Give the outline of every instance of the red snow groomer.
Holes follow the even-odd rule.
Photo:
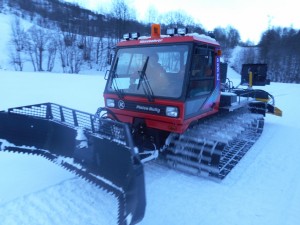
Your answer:
[[[221,62],[221,49],[217,41],[209,36],[196,34],[188,34],[186,29],[167,29],[166,34],[162,35],[158,24],[153,24],[150,37],[141,37],[138,33],[124,34],[124,40],[117,44],[111,68],[106,75],[107,82],[104,93],[105,107],[99,108],[95,115],[82,112],[52,103],[47,103],[14,108],[0,112],[0,141],[2,150],[21,152],[28,152],[45,156],[93,182],[100,187],[114,193],[119,201],[119,224],[135,224],[144,217],[146,203],[143,164],[154,159],[173,168],[199,176],[204,176],[219,180],[225,177],[252,146],[262,133],[266,113],[282,116],[280,111],[275,105],[273,96],[265,91],[253,89],[252,85],[264,85],[269,83],[267,79],[267,64],[244,64],[240,83],[248,85],[244,88],[234,88],[231,82],[226,77],[227,65]],[[35,146],[34,150],[23,146]],[[69,159],[70,157],[75,160],[72,164]]]

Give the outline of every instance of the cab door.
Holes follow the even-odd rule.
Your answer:
[[[217,100],[214,91],[216,89],[215,74],[215,51],[214,47],[210,47],[206,45],[195,45],[191,59],[191,64],[189,72],[189,79],[188,83],[186,100],[185,109],[185,119],[200,115],[213,109],[213,104],[211,103]]]

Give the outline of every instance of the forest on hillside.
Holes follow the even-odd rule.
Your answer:
[[[171,11],[161,15],[154,7],[148,9],[148,21],[138,21],[134,9],[130,8],[125,0],[113,0],[111,10],[106,13],[101,13],[82,8],[75,4],[68,3],[58,0],[0,0],[0,13],[9,11],[17,16],[11,25],[12,34],[11,41],[13,47],[11,51],[11,63],[16,70],[23,70],[25,63],[30,62],[35,71],[53,71],[55,62],[59,61],[63,72],[68,73],[77,73],[81,70],[83,65],[100,70],[106,69],[109,56],[114,46],[122,37],[123,33],[137,31],[142,35],[149,35],[151,23],[160,23],[163,31],[168,27],[187,27],[190,32],[196,32],[202,34],[209,34],[205,29],[185,12]],[[263,33],[258,44],[254,46],[253,43],[242,43],[238,30],[230,26],[225,28],[219,27],[210,32],[221,45],[224,59],[239,72],[243,63],[268,63],[268,75],[271,81],[294,83],[300,83],[300,31],[291,27],[271,27]],[[29,21],[34,25],[27,29],[19,22],[21,18]],[[238,56],[232,57],[232,54],[237,54],[234,50],[238,45],[241,49]],[[234,61],[229,60],[234,57]]]

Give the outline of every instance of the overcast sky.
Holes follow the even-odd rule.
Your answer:
[[[286,0],[284,1],[274,0],[194,0],[127,0],[128,4],[134,8],[137,14],[138,20],[146,19],[145,16],[150,6],[154,6],[159,13],[163,13],[175,10],[182,10],[194,18],[197,22],[201,23],[206,30],[212,30],[217,27],[224,27],[231,25],[239,31],[243,41],[249,40],[255,43],[259,41],[263,31],[267,30],[269,26],[292,27],[299,30],[300,26],[299,8],[296,0]],[[64,0],[70,2],[76,2],[83,6],[95,11],[109,9],[111,1],[109,0]]]

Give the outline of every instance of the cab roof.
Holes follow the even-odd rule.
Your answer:
[[[193,33],[189,34],[173,36],[165,35],[161,35],[159,36],[161,37],[155,38],[148,36],[142,36],[137,39],[123,40],[117,44],[118,47],[131,46],[136,46],[149,45],[149,44],[153,45],[157,45],[166,43],[177,43],[188,42],[201,43],[211,45],[216,47],[220,46],[218,42],[213,38],[210,37],[206,35],[196,33]]]

